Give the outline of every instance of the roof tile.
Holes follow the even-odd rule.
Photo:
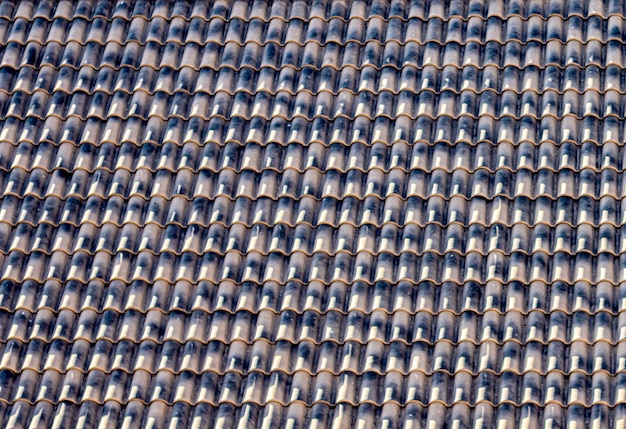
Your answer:
[[[411,425],[518,426],[621,422],[622,373],[623,191],[621,42],[623,9],[619,2],[423,2],[402,0],[390,2],[163,2],[0,2],[0,56],[0,411],[9,426],[201,426],[338,425],[355,421],[363,427]]]

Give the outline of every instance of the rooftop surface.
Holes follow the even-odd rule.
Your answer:
[[[230,1],[0,1],[0,423],[9,428],[205,428],[497,428],[623,427],[626,422],[626,156],[624,127],[626,110],[626,5],[621,1]]]

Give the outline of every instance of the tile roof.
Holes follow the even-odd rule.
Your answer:
[[[353,426],[360,428],[623,426],[626,422],[626,158],[624,125],[626,84],[626,5],[620,0],[321,1],[5,1],[0,1],[0,420],[6,427],[311,428]]]

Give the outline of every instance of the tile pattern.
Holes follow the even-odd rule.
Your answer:
[[[626,7],[621,0],[279,1],[5,1],[0,1],[0,420],[5,427],[296,428],[542,427],[623,426],[626,421],[626,159],[624,123],[626,112]]]

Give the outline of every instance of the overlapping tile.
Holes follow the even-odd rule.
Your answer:
[[[624,5],[617,1],[262,1],[107,1],[0,1],[0,418],[7,427],[340,427],[556,427],[580,424],[620,426],[625,422],[626,194],[624,136]]]

